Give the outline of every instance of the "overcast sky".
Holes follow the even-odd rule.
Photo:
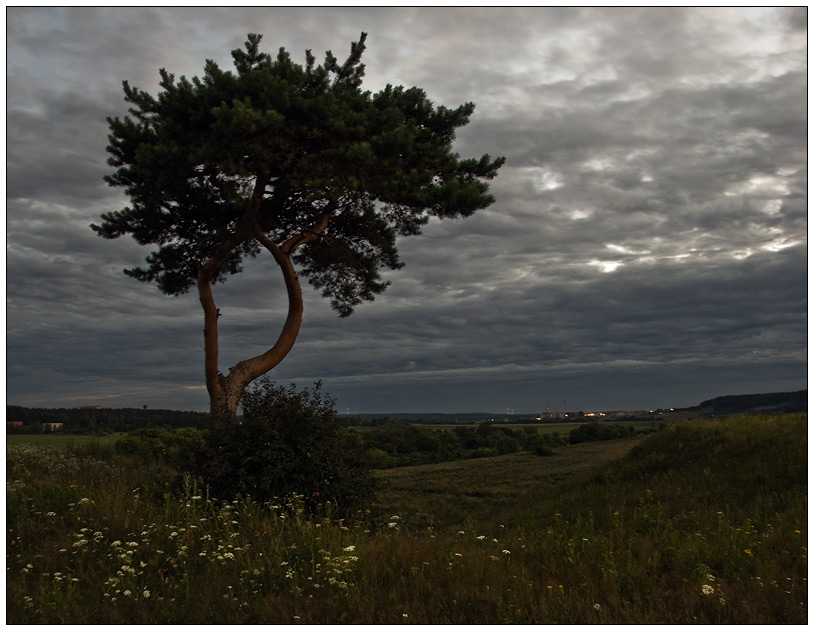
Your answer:
[[[492,184],[496,204],[468,219],[431,223],[420,236],[399,241],[405,268],[387,275],[393,286],[343,320],[307,285],[304,326],[293,352],[269,375],[280,383],[307,386],[320,378],[341,413],[506,411],[583,410],[685,407],[718,395],[797,390],[807,387],[807,26],[805,9],[345,8],[190,9],[7,8],[7,401],[12,404],[45,407],[93,405],[207,410],[203,371],[203,317],[196,293],[174,298],[121,274],[148,254],[128,237],[108,242],[88,228],[101,214],[127,205],[123,192],[105,185],[107,117],[126,114],[121,81],[157,93],[158,68],[189,77],[201,74],[206,57],[231,69],[230,50],[241,47],[248,32],[264,33],[264,50],[274,53],[283,45],[299,63],[310,48],[320,61],[328,48],[342,60],[362,31],[368,32],[364,89],[378,91],[388,83],[422,87],[436,105],[477,104],[470,125],[460,131],[454,148],[464,157],[505,156],[507,161]],[[275,340],[287,308],[280,274],[269,257],[250,260],[245,273],[214,289],[221,312],[221,370],[264,350]]]

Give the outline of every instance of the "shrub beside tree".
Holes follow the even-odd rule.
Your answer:
[[[283,388],[264,378],[245,393],[242,402],[243,415],[237,424],[210,430],[145,428],[138,429],[115,441],[115,452],[149,462],[159,462],[173,467],[180,473],[192,474],[211,497],[222,499],[250,496],[262,502],[286,499],[293,495],[301,496],[306,507],[311,508],[329,501],[345,512],[369,506],[379,483],[372,469],[376,466],[365,459],[363,446],[354,433],[338,423],[333,400],[323,393],[319,382],[311,389]]]
[[[241,422],[208,431],[203,461],[200,471],[213,496],[221,498],[249,495],[261,502],[296,494],[302,496],[306,505],[311,507],[329,501],[345,511],[366,507],[373,498],[378,484],[377,478],[364,460],[361,448],[353,435],[339,425],[333,400],[323,393],[319,382],[311,389],[296,390],[293,385],[287,389],[263,378],[246,392],[242,400],[243,416]]]

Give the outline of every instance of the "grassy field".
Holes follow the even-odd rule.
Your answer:
[[[522,454],[382,471],[389,485],[370,509],[342,521],[329,503],[315,517],[305,514],[297,498],[262,507],[250,499],[218,501],[165,467],[124,459],[98,446],[60,450],[36,445],[9,446],[7,461],[7,622],[13,624],[214,624],[397,624],[601,623],[672,624],[805,624],[807,620],[807,416],[750,416],[674,423],[652,436],[558,448],[549,459]]]
[[[386,482],[378,497],[380,511],[387,513],[398,513],[417,526],[456,527],[477,521],[479,525],[505,523],[506,511],[512,507],[522,505],[528,498],[545,493],[555,492],[565,482],[620,458],[630,450],[640,439],[629,439],[580,444],[556,449],[556,457],[542,458],[526,452],[498,457],[390,469],[379,472]]]

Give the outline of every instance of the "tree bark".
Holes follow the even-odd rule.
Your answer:
[[[232,248],[226,248],[221,256],[211,258],[200,268],[197,281],[200,300],[204,311],[205,365],[206,384],[210,399],[210,427],[214,429],[227,427],[236,422],[238,406],[245,388],[254,380],[271,370],[283,360],[293,347],[301,328],[304,307],[302,289],[292,259],[293,253],[300,247],[319,237],[326,228],[337,205],[333,203],[317,219],[313,226],[290,238],[280,247],[265,235],[254,220],[253,235],[271,253],[282,272],[285,283],[289,305],[286,319],[274,345],[262,354],[239,362],[230,368],[227,377],[218,371],[219,344],[217,323],[220,316],[212,294],[211,281],[218,267]]]
[[[287,317],[274,345],[263,354],[241,361],[230,368],[228,376],[217,374],[218,385],[214,399],[210,390],[211,407],[210,412],[213,426],[225,426],[235,422],[239,403],[245,389],[252,381],[266,373],[279,364],[292,349],[301,327],[304,306],[301,286],[290,255],[285,253],[275,244],[261,233],[257,238],[271,252],[282,271],[287,291],[289,305]],[[213,354],[217,358],[217,349]]]
[[[204,311],[205,381],[210,399],[210,425],[214,427],[224,420],[228,418],[228,410],[225,406],[226,399],[224,395],[225,385],[223,377],[218,370],[218,357],[219,351],[217,322],[220,315],[213,298],[211,286],[211,281],[219,261],[213,258],[205,263],[198,272],[197,283],[200,301]]]

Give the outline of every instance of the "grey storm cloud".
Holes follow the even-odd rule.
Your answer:
[[[126,115],[121,81],[155,92],[161,66],[178,75],[200,75],[206,57],[230,67],[229,53],[251,32],[263,32],[266,51],[283,46],[300,61],[306,49],[343,55],[362,30],[368,32],[365,89],[378,90],[388,83],[420,86],[437,105],[477,104],[470,124],[459,131],[455,149],[464,156],[503,155],[508,160],[491,186],[497,203],[465,220],[431,221],[422,234],[399,242],[406,268],[386,275],[391,288],[341,321],[317,292],[306,291],[305,321],[297,346],[271,377],[304,385],[320,378],[340,409],[367,412],[540,410],[567,400],[569,409],[610,409],[691,405],[714,395],[803,389],[807,379],[807,19],[805,9],[783,8],[174,8],[16,8],[7,11],[7,398],[10,403],[35,406],[106,405],[205,409],[201,308],[194,293],[174,298],[124,276],[121,269],[139,265],[148,251],[130,240],[102,241],[88,228],[101,214],[128,204],[121,191],[106,187],[106,117]],[[272,260],[250,260],[244,273],[215,288],[222,324],[222,370],[272,343],[286,313],[284,287]]]

